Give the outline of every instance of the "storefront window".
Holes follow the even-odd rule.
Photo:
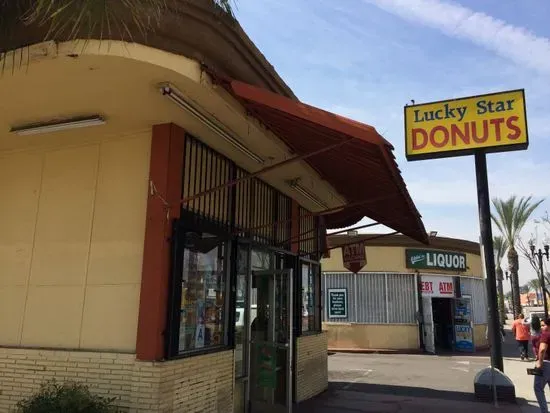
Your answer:
[[[249,257],[248,248],[242,246],[238,247],[237,266],[236,297],[235,332],[235,371],[236,379],[246,375],[245,360],[245,345],[247,341],[247,318],[246,309],[248,294],[248,277]]]
[[[225,282],[225,262],[224,258],[227,245],[223,240],[216,236],[209,234],[187,233],[183,258],[181,285],[182,290],[180,312],[179,339],[178,350],[180,354],[189,351],[225,344],[225,330],[224,326],[226,289]]]
[[[309,263],[302,263],[301,269],[302,283],[302,332],[316,331],[316,326],[315,319],[316,315],[315,304],[315,281],[317,266]]]

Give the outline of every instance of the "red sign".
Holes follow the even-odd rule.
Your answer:
[[[357,273],[367,264],[365,247],[364,243],[361,241],[356,243],[343,246],[342,248],[343,262],[344,267],[353,273]]]
[[[422,276],[421,285],[421,289],[422,295],[426,296],[441,297],[454,297],[455,294],[454,289],[454,284],[453,279],[449,277],[429,276]]]

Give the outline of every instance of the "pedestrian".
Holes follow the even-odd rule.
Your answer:
[[[535,314],[531,316],[531,341],[534,355],[536,360],[538,360],[538,351],[535,345],[536,344],[539,337],[542,333],[542,328],[543,322],[541,322],[540,318]]]
[[[549,413],[545,392],[545,388],[547,384],[550,384],[550,333],[547,328],[550,324],[550,319],[545,319],[541,324],[540,334],[533,337],[533,346],[535,349],[537,359],[535,365],[537,372],[534,376],[534,390],[536,398],[540,408],[541,413]]]
[[[524,314],[519,314],[518,318],[514,321],[512,327],[512,331],[515,337],[517,343],[520,350],[520,357],[522,361],[527,359],[529,359],[529,350],[530,330],[530,326],[524,322]]]

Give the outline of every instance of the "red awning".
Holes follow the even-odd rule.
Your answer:
[[[305,161],[318,172],[320,176],[335,188],[349,203],[355,205],[324,217],[328,229],[341,228],[353,225],[366,216],[391,228],[419,241],[427,243],[428,239],[421,217],[411,199],[394,158],[392,145],[376,132],[373,127],[337,115],[290,99],[263,89],[236,80],[222,81],[227,90],[243,103],[250,113],[276,134],[289,148],[299,155],[304,155],[344,140],[352,141],[334,149],[309,158]]]

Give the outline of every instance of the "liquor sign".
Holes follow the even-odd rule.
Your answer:
[[[347,318],[348,310],[348,305],[347,288],[335,288],[331,289],[329,288],[327,292],[328,302],[328,318]]]
[[[430,269],[452,271],[466,271],[467,269],[466,254],[457,252],[442,251],[434,250],[406,249],[405,253],[406,257],[406,268],[417,269]]]
[[[431,297],[444,297],[451,298],[455,297],[454,282],[453,277],[437,276],[427,276],[421,275],[421,290],[422,296]]]
[[[357,273],[367,264],[365,247],[364,242],[360,241],[360,242],[342,246],[343,263],[344,267],[353,273]]]
[[[455,156],[469,155],[480,149],[487,153],[492,152],[527,149],[528,145],[528,137],[524,89],[416,105],[405,106],[405,135],[406,157],[408,161]]]

